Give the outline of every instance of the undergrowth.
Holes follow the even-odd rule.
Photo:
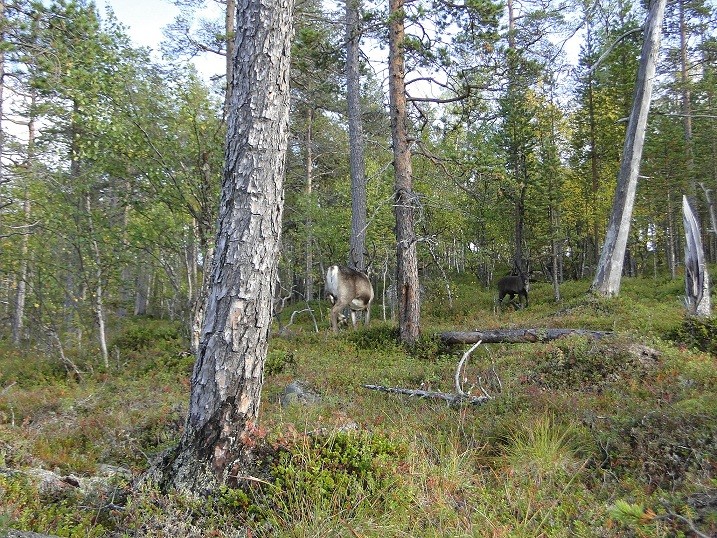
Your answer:
[[[240,489],[224,488],[198,498],[156,491],[150,484],[132,485],[164,450],[176,444],[184,426],[193,361],[182,325],[164,320],[129,319],[112,328],[110,368],[105,368],[96,350],[67,348],[66,353],[81,369],[81,378],[71,377],[54,350],[16,349],[0,339],[0,534],[4,527],[64,536],[219,536],[365,536],[623,537],[634,536],[657,538],[717,533],[717,398],[714,320],[684,319],[679,281],[625,278],[620,297],[605,300],[588,294],[589,282],[567,282],[561,287],[562,301],[555,304],[549,283],[532,282],[528,309],[494,309],[495,294],[465,274],[446,289],[445,282],[427,283],[420,340],[411,349],[400,345],[395,324],[375,319],[369,327],[332,334],[324,317],[317,334],[311,316],[287,318],[270,340],[260,418],[275,451],[265,476],[250,480]],[[372,384],[448,392],[454,391],[457,363],[468,346],[445,347],[440,340],[441,330],[571,327],[613,332],[602,340],[574,337],[547,343],[481,345],[467,361],[461,382],[475,391],[485,389],[493,399],[478,407],[449,407],[443,401],[386,394],[364,389],[361,385]],[[93,477],[107,464],[127,471],[122,498],[88,497],[73,487],[44,492],[27,471],[41,467],[62,477]],[[280,405],[282,388],[298,379],[321,395],[313,404]]]

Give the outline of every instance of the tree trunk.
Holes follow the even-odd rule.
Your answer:
[[[611,296],[619,294],[625,253],[628,239],[640,165],[659,47],[666,0],[653,0],[646,22],[645,35],[638,72],[633,103],[624,145],[621,165],[617,180],[617,187],[605,241],[596,273],[591,289],[600,295]]]
[[[292,0],[245,0],[239,5],[233,83],[227,138],[226,159],[217,236],[209,293],[197,359],[191,381],[190,407],[184,434],[179,445],[156,470],[163,486],[197,493],[223,484],[236,485],[252,457],[253,438],[258,415],[268,337],[272,319],[272,294],[277,275],[283,204],[283,185],[288,137],[290,39],[292,32]]]
[[[711,314],[711,302],[709,284],[709,274],[706,265],[699,227],[696,217],[687,200],[686,196],[683,196],[683,221],[685,233],[685,276],[686,304],[690,314],[702,318],[708,318]]]
[[[668,190],[667,197],[667,255],[670,271],[671,279],[674,280],[677,276],[677,259],[675,243],[674,223],[671,192],[672,191]]]
[[[346,0],[347,105],[348,111],[349,144],[352,202],[352,228],[350,242],[349,266],[362,272],[366,270],[365,257],[365,240],[367,223],[366,208],[366,186],[363,133],[361,116],[359,55],[361,30],[360,25],[360,0]]]
[[[703,192],[704,197],[707,204],[708,211],[710,219],[710,229],[707,230],[712,234],[717,234],[717,211],[715,207],[715,203],[711,196],[712,190],[706,187],[704,183],[700,182],[700,186]]]
[[[312,213],[310,209],[306,217],[305,274],[305,285],[304,296],[306,301],[312,301],[314,296],[313,261]],[[307,110],[307,123],[305,139],[305,155],[306,177],[306,194],[309,200],[311,200],[313,191],[313,165],[314,161],[313,150],[313,135],[312,130],[313,126],[314,114],[313,109],[309,106]]]
[[[236,14],[237,4],[236,0],[226,0],[225,25],[226,55],[226,66],[225,70],[226,80],[226,86],[224,104],[224,113],[225,119],[228,115],[231,97],[231,93],[233,73],[234,51],[236,32]]]
[[[561,281],[560,276],[560,267],[561,251],[556,237],[555,237],[558,232],[558,225],[557,210],[551,206],[550,211],[552,229],[551,250],[552,279],[553,293],[555,302],[560,302],[561,298],[560,289],[560,285]]]
[[[4,167],[3,163],[4,161],[3,156],[5,148],[4,116],[4,112],[5,62],[5,51],[3,48],[0,52],[0,186],[5,182]],[[5,16],[5,0],[0,0],[0,42],[4,43],[6,23]]]
[[[86,192],[85,199],[85,207],[87,214],[89,229],[91,247],[94,258],[96,284],[94,300],[94,307],[98,329],[98,338],[100,346],[101,354],[105,368],[109,368],[109,359],[106,334],[103,289],[103,278],[102,263],[99,246],[95,233],[91,205],[90,194]]]
[[[524,176],[519,187],[519,192],[515,204],[515,247],[514,270],[519,274],[526,274],[528,269],[524,259],[525,258],[523,249],[525,230],[525,204],[527,188],[527,177]],[[525,172],[524,167],[521,172]]]
[[[21,241],[20,264],[20,270],[16,293],[12,324],[12,340],[15,345],[20,345],[25,313],[25,307],[28,272],[29,232],[31,212],[31,205],[28,188],[26,184],[24,192],[23,210],[25,223],[25,229]],[[25,164],[25,168],[29,175],[26,181],[30,180],[34,163],[36,133],[35,108],[37,93],[34,89],[31,93],[31,113],[27,125],[28,131],[27,152]],[[2,102],[0,98],[0,116]]]
[[[406,106],[404,49],[405,38],[404,15],[403,10],[404,0],[390,0],[389,5],[390,14],[389,35],[389,93],[395,179],[395,207],[397,250],[397,282],[398,318],[400,338],[402,342],[411,345],[418,341],[420,330],[420,303],[416,239],[414,225],[414,213],[417,203],[416,196],[412,189],[412,167],[407,126],[408,122]]]
[[[211,274],[211,268],[213,263],[215,248],[209,247],[204,252],[202,276],[202,283],[197,293],[192,312],[191,340],[190,344],[192,353],[196,356],[199,350],[201,332],[207,300],[208,300]]]
[[[151,285],[150,269],[143,261],[139,260],[137,264],[135,284],[135,297],[134,316],[143,316],[147,314]]]
[[[22,339],[25,306],[28,272],[29,230],[25,229],[21,241],[20,264],[20,269],[18,277],[12,323],[12,341],[14,345],[19,345]],[[26,186],[23,203],[23,210],[26,227],[30,225],[30,219],[31,205],[27,188]]]

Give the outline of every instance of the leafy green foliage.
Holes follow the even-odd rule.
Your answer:
[[[399,347],[398,330],[394,325],[388,324],[377,324],[375,323],[370,326],[353,332],[348,336],[348,340],[353,343],[360,349],[384,349],[395,348]]]
[[[266,375],[274,375],[282,373],[288,368],[292,368],[296,366],[296,357],[292,351],[276,350],[272,350],[268,352],[265,362],[264,370]]]
[[[406,453],[405,447],[382,436],[348,432],[333,434],[326,438],[318,437],[307,438],[293,449],[280,452],[277,462],[273,465],[272,472],[277,497],[307,497],[315,500],[328,499],[338,495],[349,510],[356,507],[366,497],[377,499],[381,502],[398,502],[398,496],[394,490],[399,484],[399,477],[396,471]],[[391,509],[390,503],[383,509]]]

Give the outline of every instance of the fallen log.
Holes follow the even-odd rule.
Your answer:
[[[596,331],[580,329],[536,328],[538,329],[503,329],[463,332],[445,332],[440,334],[441,341],[445,344],[470,344],[480,342],[485,343],[528,343],[552,341],[570,335],[576,335],[599,339],[614,334],[610,331]]]
[[[481,405],[492,399],[488,396],[474,396],[422,390],[420,389],[409,389],[397,387],[389,387],[377,385],[364,384],[363,387],[370,390],[375,390],[383,392],[399,394],[422,398],[446,400],[451,405],[465,404],[472,405]]]

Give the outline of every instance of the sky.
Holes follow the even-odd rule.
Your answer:
[[[156,50],[163,37],[162,28],[171,22],[180,11],[167,0],[96,0],[96,4],[100,13],[104,18],[106,5],[111,7],[119,21],[127,27],[128,33],[136,45],[149,47]]]
[[[155,59],[161,59],[160,44],[163,39],[162,29],[173,21],[179,10],[170,0],[95,0],[100,15],[104,18],[107,6],[113,10],[117,20],[125,26],[127,33],[136,46],[148,47],[153,50]],[[223,73],[225,68],[224,60],[213,55],[208,55],[195,60],[198,71],[207,78],[218,73]]]

